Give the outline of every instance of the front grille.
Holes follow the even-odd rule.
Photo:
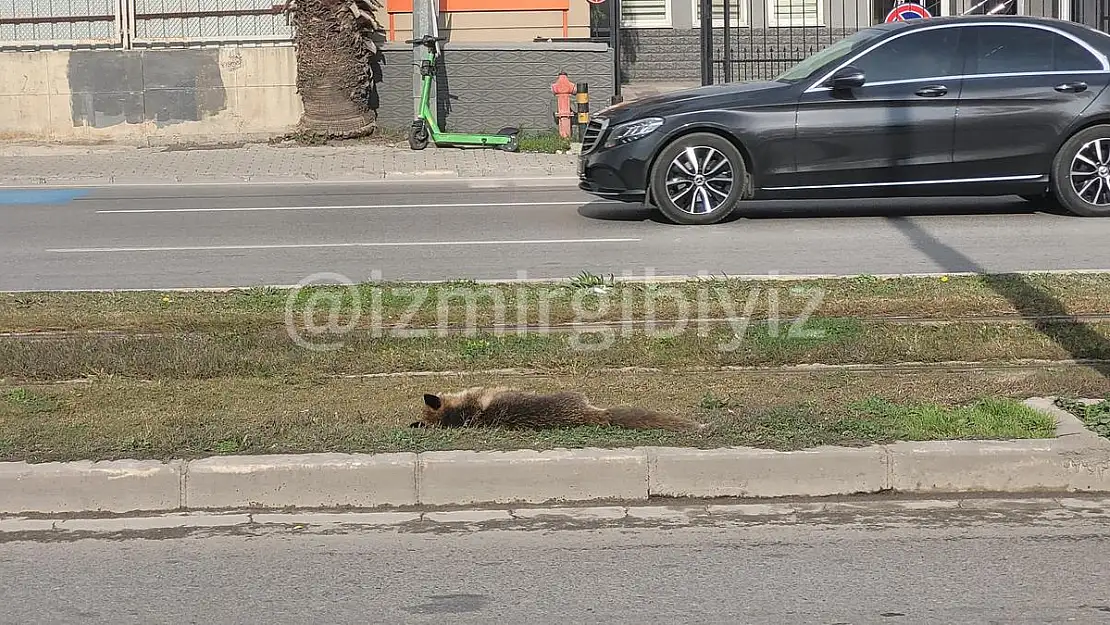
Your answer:
[[[582,137],[582,146],[581,150],[583,154],[588,153],[595,149],[598,145],[606,127],[608,121],[604,120],[593,119],[589,121]]]

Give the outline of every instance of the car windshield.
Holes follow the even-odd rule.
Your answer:
[[[809,78],[820,68],[831,62],[837,61],[852,54],[882,34],[883,31],[876,29],[863,29],[851,35],[841,39],[810,56],[775,78],[776,81],[785,82],[794,82]]]

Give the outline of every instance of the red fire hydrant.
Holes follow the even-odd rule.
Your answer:
[[[552,90],[556,97],[557,101],[557,113],[556,113],[560,135],[564,138],[570,137],[571,133],[571,122],[572,114],[570,97],[576,93],[576,87],[574,83],[569,80],[566,72],[560,72],[558,79],[552,86]]]

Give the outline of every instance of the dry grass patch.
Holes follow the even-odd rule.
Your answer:
[[[281,332],[133,337],[83,335],[60,338],[0,340],[0,378],[27,380],[63,380],[94,376],[114,375],[148,379],[200,379],[226,376],[301,377],[405,372],[519,368],[574,374],[596,369],[625,367],[670,368],[721,366],[771,366],[815,363],[836,364],[967,361],[998,362],[1027,359],[1054,360],[1077,358],[1110,360],[1110,322],[1072,326],[1064,323],[1038,328],[1017,324],[958,324],[935,326],[912,326],[841,319],[813,319],[804,327],[809,336],[789,336],[786,327],[776,332],[755,323],[739,336],[722,327],[701,335],[693,329],[673,337],[654,337],[639,331],[603,337],[561,334],[491,335],[399,339],[373,338],[366,333],[340,337],[341,348],[330,352],[302,349]]]
[[[354,288],[312,287],[296,293],[292,309],[300,316],[309,301],[325,292],[338,298],[341,320],[348,319],[354,310],[361,311],[360,325],[370,325],[371,310],[380,310],[383,324],[417,327],[465,324],[468,316],[468,301],[473,302],[474,321],[484,328],[494,323],[599,321],[643,318],[649,309],[658,320],[691,317],[699,314],[712,317],[779,315],[785,317],[806,314],[828,317],[915,316],[941,319],[970,316],[1011,314],[1034,315],[1110,313],[1110,274],[1040,275],[959,276],[943,281],[937,278],[871,278],[789,281],[746,281],[718,278],[671,284],[616,283],[585,277],[563,284],[478,285],[467,281],[426,285],[397,284],[365,285]],[[0,295],[0,332],[55,330],[88,330],[246,332],[284,327],[288,292],[274,289],[250,289],[223,293],[188,292],[26,293]],[[493,303],[502,304],[500,315]]]
[[[653,373],[610,375],[586,374],[513,377],[482,375],[288,381],[256,378],[150,381],[107,379],[75,383],[0,385],[0,460],[49,460],[196,457],[227,453],[381,452],[450,449],[496,449],[647,445],[710,447],[740,445],[792,450],[824,444],[855,445],[896,440],[1044,437],[1052,434],[1052,419],[1005,399],[1050,394],[1091,395],[1106,387],[1102,377],[1086,368],[1064,367],[1037,371],[888,374],[836,372],[806,373]],[[432,431],[406,428],[419,411],[421,394],[429,390],[453,389],[476,384],[506,384],[539,391],[577,388],[600,404],[634,403],[696,415],[715,425],[709,433],[685,434],[591,428],[544,431]]]

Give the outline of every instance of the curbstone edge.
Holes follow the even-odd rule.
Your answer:
[[[900,443],[888,446],[893,462],[893,487],[895,491],[920,493],[989,492],[1086,491],[1110,491],[1110,448],[1099,446],[1081,450],[1071,445],[1063,445],[1054,440],[1042,441],[936,441],[925,443]]]
[[[181,506],[181,479],[185,462],[177,461],[166,463],[158,461],[117,460],[96,462],[86,461],[33,464],[22,462],[0,463],[0,513],[126,512],[175,509]]]
[[[891,488],[888,453],[883,446],[856,448],[823,446],[817,448],[786,452],[753,448],[696,449],[650,448],[648,452],[650,461],[649,492],[652,496],[687,497],[762,497],[842,495],[879,492]]]
[[[522,450],[483,452],[471,451],[442,451],[421,453],[418,462],[418,499],[420,504],[439,505],[459,505],[479,503],[543,503],[551,501],[584,501],[598,499],[638,500],[648,498],[647,455],[643,449],[623,449],[609,450],[588,448],[568,450]]]
[[[188,464],[182,505],[190,509],[262,507],[266,508],[297,507],[330,507],[349,506],[369,508],[385,505],[403,506],[417,503],[416,478],[417,455],[413,453],[367,454],[324,453],[320,454],[217,457],[193,461]]]

